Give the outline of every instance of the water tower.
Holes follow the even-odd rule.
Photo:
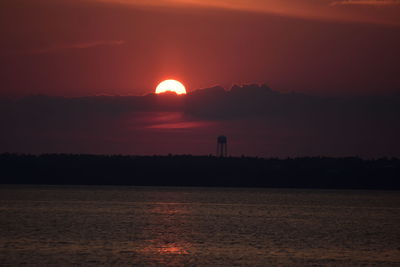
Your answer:
[[[216,155],[220,157],[226,157],[227,155],[227,137],[222,135],[217,137],[217,150]]]

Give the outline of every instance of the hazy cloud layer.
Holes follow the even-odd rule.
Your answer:
[[[398,123],[400,119],[400,96],[382,97],[334,98],[319,97],[294,93],[283,94],[272,90],[266,86],[249,85],[247,86],[234,86],[229,92],[220,87],[197,90],[185,96],[165,95],[150,95],[139,97],[108,96],[69,98],[38,96],[28,97],[13,101],[2,101],[0,105],[0,123],[2,130],[0,137],[1,152],[26,152],[41,153],[46,152],[136,154],[214,154],[216,136],[223,133],[229,137],[229,150],[231,155],[274,156],[280,157],[295,156],[361,156],[365,157],[400,156],[400,127]]]
[[[394,6],[399,5],[399,0],[346,0],[342,1],[328,0],[321,0],[317,1],[313,0],[239,0],[162,0],[147,1],[143,0],[91,0],[93,1],[131,5],[135,5],[151,7],[166,7],[170,6],[187,7],[195,7],[212,8],[227,9],[257,12],[262,12],[287,16],[302,17],[300,18],[345,21],[353,21],[383,24],[392,24],[400,26],[400,18],[388,17],[385,10],[373,10],[367,13],[354,9],[345,11],[329,8],[335,6],[355,6],[359,5],[382,6]],[[400,15],[400,10],[397,10],[397,14]]]
[[[121,40],[111,40],[107,41],[99,41],[83,42],[79,43],[67,44],[51,46],[45,48],[37,49],[29,51],[29,53],[38,54],[47,53],[51,53],[72,49],[86,49],[101,46],[116,46],[125,44],[125,42]]]

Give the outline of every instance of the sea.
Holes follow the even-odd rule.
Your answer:
[[[0,185],[0,266],[400,266],[400,193],[396,191],[379,191],[291,189],[219,188],[76,186],[48,186]]]

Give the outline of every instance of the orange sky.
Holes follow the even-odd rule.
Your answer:
[[[173,78],[183,81],[189,91],[219,84],[225,87],[238,83],[266,83],[276,90],[307,92],[318,94],[363,94],[395,92],[400,90],[398,63],[400,59],[400,6],[397,1],[251,0],[198,1],[194,0],[148,0],[3,0],[0,5],[0,59],[0,95],[17,95],[42,94],[73,96],[95,95],[100,94],[139,95],[152,92],[159,81],[168,78]]]
[[[400,56],[400,6],[397,1],[259,0],[224,0],[218,1],[198,0],[1,0],[0,8],[0,152],[43,153],[56,153],[191,154],[207,155],[215,152],[215,137],[223,133],[229,137],[229,150],[232,155],[286,156],[400,156],[399,136]],[[158,83],[167,78],[182,81],[189,93],[185,98],[151,96]],[[228,90],[233,84],[266,84],[270,87],[245,86],[228,92],[219,87],[201,91],[196,89],[221,85]],[[337,98],[318,97],[331,95],[341,96]],[[91,97],[100,95],[121,97]],[[27,96],[14,101],[15,96]]]
[[[126,5],[149,6],[174,7],[189,7],[196,8],[201,7],[227,9],[275,14],[286,16],[290,16],[311,19],[331,20],[338,21],[353,21],[369,23],[396,25],[400,25],[400,18],[399,14],[400,8],[400,1],[396,0],[323,0],[316,1],[314,0],[216,0],[155,0],[151,1],[141,0],[90,0],[93,1],[112,3],[118,3]]]

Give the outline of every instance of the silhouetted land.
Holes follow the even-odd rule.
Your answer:
[[[270,159],[243,157],[237,157],[219,158],[211,156],[192,156],[188,155],[172,156],[126,156],[51,154],[35,155],[0,154],[0,160],[1,176],[0,183],[7,184],[43,184],[66,185],[126,185],[149,186],[215,186],[238,187],[271,187],[322,188],[377,189],[400,190],[400,160],[395,158],[387,159],[365,160],[353,157],[342,158],[311,157],[287,159]]]

